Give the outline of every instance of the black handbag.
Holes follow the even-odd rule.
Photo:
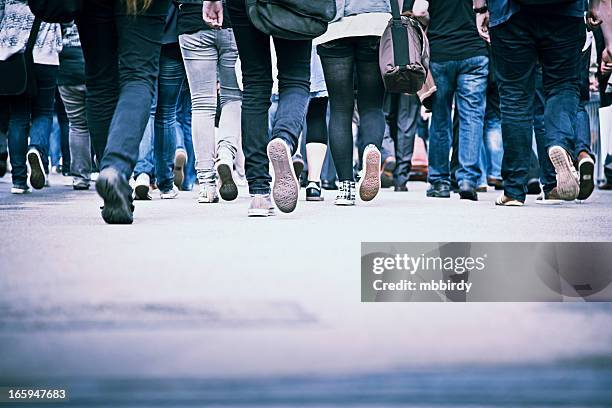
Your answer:
[[[83,4],[83,0],[28,0],[28,5],[32,13],[43,21],[50,23],[69,23],[76,19],[82,8]]]
[[[329,23],[336,17],[336,0],[246,0],[247,14],[252,24],[259,30],[273,37],[290,40],[311,40],[325,33]]]
[[[0,95],[20,95],[26,92],[31,96],[36,95],[37,91],[36,79],[33,70],[34,66],[33,55],[33,51],[41,24],[41,20],[37,16],[33,24],[24,53],[18,53],[13,55],[6,60],[0,62],[0,72],[3,72],[0,76]]]

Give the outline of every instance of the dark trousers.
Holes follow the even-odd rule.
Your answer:
[[[87,114],[93,147],[100,162],[100,168],[115,167],[129,178],[137,161],[139,145],[150,114],[150,110],[158,75],[162,36],[169,4],[169,0],[154,0],[149,8],[144,12],[135,16],[126,15],[123,1],[85,0],[82,12],[77,21],[85,60],[87,89]]]
[[[268,140],[268,112],[271,104],[270,100],[273,87],[270,37],[254,27],[246,16],[245,0],[229,0],[228,5],[234,33],[241,60],[243,80],[242,125],[242,140],[245,159],[245,171],[251,194],[267,194],[270,190],[269,163],[266,152]],[[312,42],[307,40],[292,41],[273,38],[277,58],[279,89],[279,97],[278,108],[272,128],[271,137],[284,139],[294,154],[298,147],[298,139],[303,127],[310,97],[310,63]]]
[[[585,40],[584,19],[550,14],[544,15],[523,11],[514,15],[506,22],[491,29],[492,43],[492,54],[495,61],[496,73],[499,85],[504,155],[502,166],[505,193],[509,198],[525,200],[533,133],[533,96],[535,92],[535,75],[537,62],[540,61],[543,69],[543,86],[546,100],[545,104],[544,121],[546,130],[543,143],[545,153],[551,146],[558,145],[572,153],[575,131],[575,124],[580,92],[579,64],[581,48]],[[540,161],[545,163],[541,171],[548,175],[553,168],[546,154]],[[549,191],[555,185],[545,185],[545,191]]]
[[[396,186],[400,186],[405,185],[409,178],[412,164],[412,158],[414,149],[415,137],[417,130],[417,122],[420,115],[420,101],[416,95],[396,94],[385,94],[385,113],[389,130],[389,134],[394,143],[395,157],[397,162],[394,172],[394,182]]]

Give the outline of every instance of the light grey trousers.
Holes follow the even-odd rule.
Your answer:
[[[92,167],[90,134],[88,129],[86,113],[86,85],[63,85],[58,87],[62,100],[64,104],[69,122],[69,142],[71,158],[71,172],[73,175],[75,183],[90,181]]]

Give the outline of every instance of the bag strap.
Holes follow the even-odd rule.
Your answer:
[[[390,0],[391,6],[392,16],[391,31],[393,44],[394,62],[394,66],[405,67],[408,65],[410,60],[409,55],[409,47],[408,34],[406,29],[403,25],[399,5],[399,0]],[[412,8],[415,0],[405,0],[403,10],[407,12],[409,6],[410,11]]]
[[[35,17],[30,33],[26,47],[25,52],[25,56],[33,58],[33,51],[36,41],[40,28],[42,21],[39,17]]]

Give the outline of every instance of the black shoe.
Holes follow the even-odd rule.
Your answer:
[[[29,178],[31,186],[35,189],[41,189],[45,186],[47,179],[46,173],[45,173],[41,155],[35,148],[31,148],[28,152],[26,158],[30,169],[30,173]]]
[[[383,162],[381,170],[381,188],[388,188],[394,185],[394,177],[393,172],[396,167],[396,159],[392,156],[388,156]]]
[[[321,189],[321,184],[320,182],[316,182],[310,181],[307,186],[306,189],[306,201],[323,201],[324,199]]]
[[[503,190],[503,180],[491,177],[490,177],[488,178],[487,179],[487,184],[490,186],[495,188],[495,190]]]
[[[453,193],[459,193],[459,189],[460,190],[458,182],[452,178],[450,187]]]
[[[96,189],[98,193],[104,200],[104,205],[102,208],[102,216],[105,222],[109,224],[131,224],[133,221],[133,215],[134,207],[132,204],[132,190],[125,176],[112,167],[108,167],[101,171],[96,182]]]
[[[586,200],[592,193],[594,189],[594,173],[595,165],[593,160],[587,153],[581,154],[582,158],[580,158],[578,166],[579,176],[579,193],[577,197],[578,200]]]
[[[403,185],[397,185],[394,187],[394,191],[397,192],[407,192],[408,190],[408,188],[406,184],[401,184]]]
[[[216,169],[219,181],[219,194],[223,200],[228,201],[235,200],[238,196],[238,189],[233,178],[232,167],[232,163],[220,162],[216,164]]]
[[[465,199],[474,201],[478,201],[478,198],[476,189],[472,184],[467,181],[462,181],[459,185],[459,194],[461,199]]]
[[[304,161],[301,157],[295,155],[292,159],[293,166],[295,174],[298,179],[298,183],[299,182],[305,166]]]
[[[533,178],[528,181],[527,186],[527,194],[532,195],[537,195],[541,194],[541,188],[539,180],[537,178]]]
[[[449,198],[450,196],[450,187],[449,185],[444,183],[439,182],[430,186],[426,193],[427,198],[428,197],[441,198]]]
[[[4,176],[6,174],[8,166],[7,163],[8,156],[8,152],[0,152],[0,178]]]
[[[322,189],[329,190],[338,190],[338,187],[335,180],[323,180],[322,179],[321,184]]]

